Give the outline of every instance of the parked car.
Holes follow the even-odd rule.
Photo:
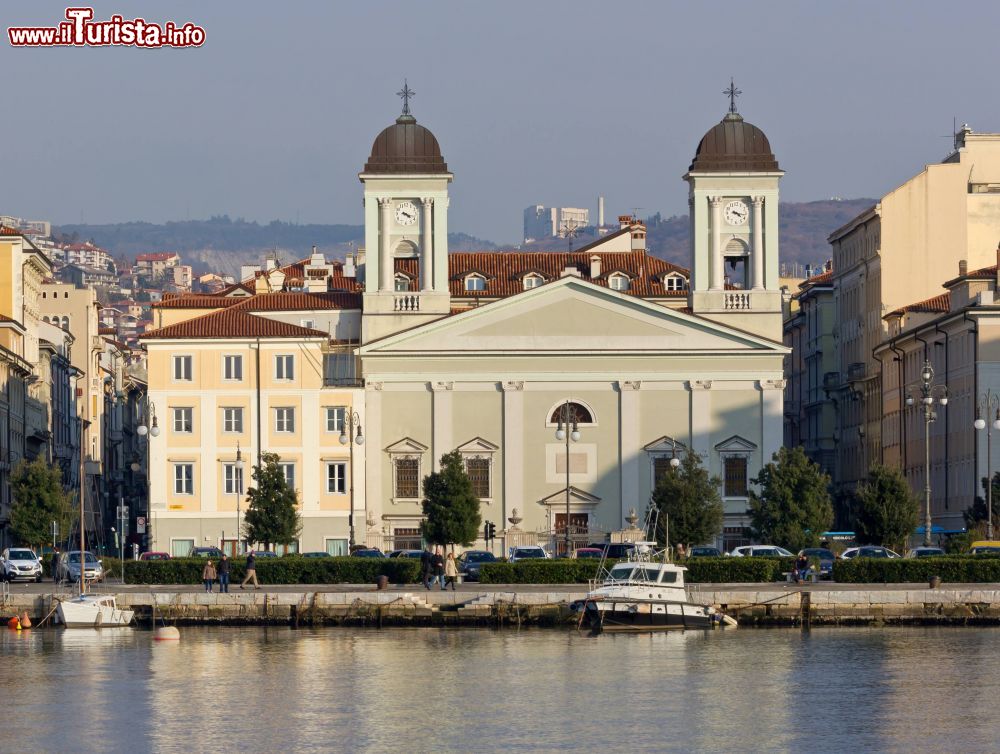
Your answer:
[[[419,559],[422,557],[423,551],[418,549],[403,549],[399,550],[395,550],[389,553],[388,558],[404,558]]]
[[[586,547],[584,548],[578,548],[574,550],[572,557],[576,559],[585,558],[603,558],[603,549],[591,547]]]
[[[171,555],[167,552],[149,551],[141,554],[139,558],[140,561],[167,560],[171,559]]]
[[[970,547],[970,554],[977,555],[1000,555],[1000,541],[995,541],[984,540],[980,541],[974,541]]]
[[[57,571],[57,575],[60,581],[78,582],[80,578],[81,562],[81,554],[78,550],[65,552],[60,558]],[[83,566],[84,576],[87,581],[101,581],[104,577],[104,571],[102,563],[92,552],[86,551],[83,558]]]
[[[863,546],[858,548],[856,553],[849,557],[884,558],[900,558],[900,555],[887,548],[879,546]],[[846,552],[842,557],[847,557]]]
[[[731,555],[737,557],[790,557],[794,554],[782,547],[770,545],[749,545],[735,548],[731,551]]]
[[[818,558],[819,564],[819,578],[832,578],[833,565],[837,555],[830,550],[825,548],[805,548],[799,552],[799,555],[804,555],[811,561]]]
[[[7,548],[0,556],[0,567],[2,567],[2,576],[5,581],[12,581],[21,580],[42,582],[42,564],[38,557],[30,548]]]
[[[189,557],[196,557],[217,559],[221,557],[223,553],[220,548],[213,546],[206,547],[194,547],[189,554]]]
[[[540,546],[524,546],[511,548],[509,558],[509,562],[518,562],[519,560],[534,559],[545,559],[549,557],[546,551]]]
[[[942,556],[946,554],[943,548],[937,547],[922,546],[910,549],[905,556],[907,558],[916,558],[925,557]]]
[[[480,570],[483,564],[494,562],[498,560],[494,554],[488,551],[474,550],[464,552],[455,560],[459,571],[467,581],[478,581],[480,576]]]
[[[602,553],[606,552],[607,559],[612,560],[620,560],[628,558],[636,549],[636,545],[632,543],[590,543],[587,548],[593,548],[600,549]]]
[[[253,551],[256,558],[277,558],[278,556],[276,552],[266,550],[258,551]]]
[[[312,551],[308,552],[302,553],[302,557],[309,558],[317,558],[332,557],[330,553],[323,551]]]
[[[711,546],[694,546],[696,547],[691,547],[688,553],[688,557],[720,557],[724,554],[717,547]]]
[[[354,557],[383,558],[387,557],[379,548],[361,548],[354,550],[351,554]]]

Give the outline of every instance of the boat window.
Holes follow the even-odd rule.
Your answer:
[[[677,571],[663,571],[660,578],[661,583],[676,583],[677,579]]]
[[[641,570],[645,572],[637,574],[637,577],[643,577],[646,581],[654,583],[658,580],[659,572],[657,568],[644,568],[646,569]]]
[[[626,581],[631,578],[634,567],[631,565],[621,565],[613,567],[610,573],[610,578],[616,581]]]

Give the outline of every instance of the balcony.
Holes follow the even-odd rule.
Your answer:
[[[729,310],[751,310],[751,294],[748,292],[741,292],[727,291],[724,295],[724,309]]]
[[[866,376],[866,364],[862,362],[856,362],[850,364],[848,368],[848,382],[854,382],[863,381]]]
[[[412,294],[398,295],[394,296],[394,311],[411,312],[420,311],[420,296]]]
[[[363,388],[365,383],[363,378],[357,377],[324,377],[323,388]]]
[[[823,374],[823,390],[834,390],[840,385],[840,377],[839,372],[828,372]]]

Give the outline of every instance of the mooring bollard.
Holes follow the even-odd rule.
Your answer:
[[[932,589],[940,587],[941,583],[941,577],[936,575],[930,578],[929,583],[929,588],[933,588]]]
[[[379,575],[376,580],[376,584],[377,590],[383,590],[387,589],[388,585],[388,577],[385,575]]]

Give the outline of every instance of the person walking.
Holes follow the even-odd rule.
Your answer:
[[[441,555],[440,548],[436,547],[431,559],[432,574],[429,583],[429,588],[433,587],[434,583],[439,583],[441,591],[445,589],[445,565],[443,556]]]
[[[57,583],[60,581],[58,572],[60,560],[60,552],[57,546],[54,550],[50,565],[52,578],[53,582]]]
[[[432,571],[431,561],[433,556],[429,545],[426,545],[421,555],[421,573],[423,586],[428,590],[430,589],[429,582]]]
[[[212,586],[217,576],[217,572],[213,563],[210,559],[203,568],[202,577],[206,592],[212,592]]]
[[[241,589],[244,589],[247,583],[252,580],[255,589],[259,589],[260,587],[256,574],[254,551],[249,551],[246,563],[246,575],[240,586]]]
[[[221,558],[218,568],[218,577],[220,588],[220,593],[229,593],[230,562],[226,554],[224,553]]]
[[[456,584],[458,573],[457,566],[453,552],[449,552],[445,564],[445,572],[444,570],[446,581],[445,588],[449,582],[453,591],[456,591]]]

